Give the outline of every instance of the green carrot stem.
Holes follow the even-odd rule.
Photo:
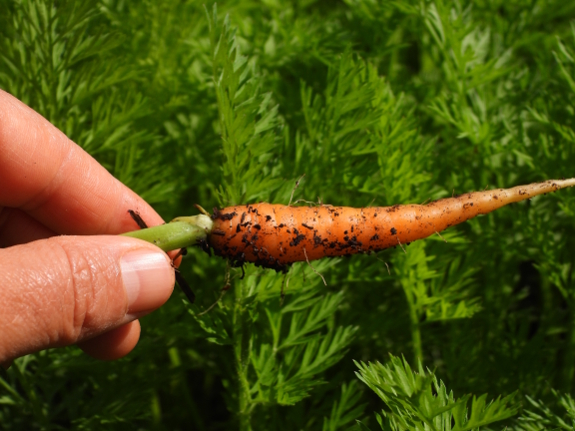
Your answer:
[[[166,224],[121,234],[124,236],[138,238],[154,244],[166,252],[195,245],[199,240],[206,240],[208,234],[212,231],[213,221],[207,215],[196,215],[198,216],[179,217]]]

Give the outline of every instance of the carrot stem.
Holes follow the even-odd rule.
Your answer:
[[[572,302],[568,300],[569,304],[569,326],[564,355],[563,356],[563,369],[564,367],[563,375],[562,390],[566,393],[570,393],[572,389],[574,376],[575,376],[575,368],[573,364],[575,360],[575,311]]]
[[[250,312],[243,303],[243,299],[246,297],[245,292],[246,288],[243,282],[236,290],[237,301],[234,307],[234,349],[236,366],[238,390],[238,409],[239,429],[242,431],[248,431],[252,429],[251,424],[251,415],[253,407],[248,375],[250,363],[250,358],[251,348],[250,344],[253,325],[253,321],[250,315]]]
[[[166,252],[195,245],[198,241],[205,240],[212,229],[213,223],[210,217],[203,215],[186,217],[179,217],[166,224],[121,234],[124,236],[138,238],[154,244]]]
[[[423,353],[421,333],[420,322],[420,317],[416,303],[416,299],[413,293],[406,284],[402,283],[403,290],[408,304],[410,324],[411,339],[413,346],[413,357],[414,363],[423,362]]]

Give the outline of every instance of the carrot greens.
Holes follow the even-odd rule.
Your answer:
[[[397,204],[420,205],[472,191],[484,191],[575,176],[575,3],[562,0],[381,2],[372,0],[250,0],[160,2],[1,0],[0,7],[0,88],[14,94],[55,124],[124,183],[152,203],[166,221],[183,214],[196,214],[194,202],[209,209],[269,203],[298,206],[384,207]],[[0,374],[0,428],[10,430],[125,429],[127,422],[140,429],[253,430],[444,430],[568,428],[572,422],[575,375],[574,191],[564,191],[524,201],[417,241],[371,255],[299,260],[284,274],[247,264],[241,269],[191,246],[180,268],[198,300],[191,306],[177,292],[164,307],[142,319],[142,337],[135,352],[114,364],[92,361],[75,348],[47,351],[16,360],[12,368]],[[164,242],[167,230],[176,237],[161,245],[167,251],[212,236],[214,220],[204,215],[187,224],[184,220],[128,234]]]

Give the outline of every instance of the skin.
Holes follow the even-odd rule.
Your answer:
[[[389,207],[352,208],[327,205],[296,207],[266,203],[233,206],[214,212],[214,223],[208,242],[216,254],[229,259],[236,264],[252,262],[259,266],[285,271],[291,263],[352,254],[375,252],[428,237],[449,227],[466,221],[478,215],[488,213],[508,204],[575,185],[575,179],[552,180],[506,189],[498,189],[464,194],[460,196],[438,200],[425,205],[396,205]]]
[[[137,318],[159,307],[169,298],[175,284],[170,258],[153,245],[138,239],[116,236],[121,233],[138,228],[128,214],[127,209],[135,209],[151,227],[164,221],[146,202],[112,176],[89,155],[40,115],[7,93],[0,90],[0,287],[0,364],[6,367],[18,356],[48,348],[65,346],[76,343],[87,353],[97,358],[109,360],[122,357],[134,348],[140,336],[140,325]],[[158,281],[156,290],[129,297],[120,261],[134,262],[142,256],[156,256]]]

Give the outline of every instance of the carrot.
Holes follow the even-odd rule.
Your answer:
[[[553,180],[505,189],[468,193],[455,197],[442,199],[423,205],[410,204],[387,207],[354,208],[326,205],[297,207],[265,203],[233,206],[220,210],[214,209],[211,233],[206,238],[216,255],[229,259],[237,266],[249,261],[257,265],[285,272],[292,263],[300,261],[309,261],[321,258],[374,252],[422,239],[481,214],[486,214],[508,204],[575,185],[575,178],[564,180]]]

